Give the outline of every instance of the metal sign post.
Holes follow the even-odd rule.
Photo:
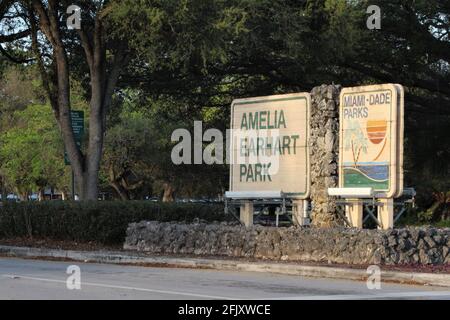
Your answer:
[[[298,226],[302,226],[309,225],[308,206],[308,201],[306,200],[293,200],[292,203],[292,216],[294,225]]]
[[[75,171],[71,170],[71,185],[72,199],[73,201],[77,200],[75,198],[75,181],[74,172]]]

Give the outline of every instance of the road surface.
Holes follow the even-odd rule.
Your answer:
[[[117,299],[180,300],[215,299],[226,300],[263,299],[287,300],[298,299],[415,299],[441,299],[450,300],[450,288],[404,285],[382,283],[380,290],[369,290],[365,282],[341,280],[306,278],[294,276],[259,273],[167,268],[156,268],[112,265],[13,259],[0,257],[0,299],[56,299],[60,300],[97,299],[113,300]],[[66,272],[68,267],[75,264],[79,266],[81,273],[80,278],[81,290],[69,290],[66,283],[69,276]],[[72,285],[77,282],[70,281]]]

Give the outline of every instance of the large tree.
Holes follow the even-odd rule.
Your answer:
[[[392,82],[404,84],[406,91],[406,110],[405,115],[406,131],[405,156],[406,184],[417,188],[421,195],[428,194],[430,199],[433,189],[444,191],[450,189],[450,140],[448,134],[448,125],[450,121],[450,10],[449,1],[443,0],[392,1],[384,0],[373,1],[317,0],[292,1],[288,0],[243,0],[227,2],[229,15],[222,21],[221,26],[233,26],[234,32],[225,33],[227,37],[214,35],[211,44],[227,39],[218,46],[221,50],[214,55],[203,57],[201,47],[194,41],[188,43],[180,33],[168,33],[161,43],[170,44],[186,53],[178,55],[177,63],[162,63],[151,71],[143,64],[133,70],[133,74],[126,73],[123,78],[129,86],[137,87],[148,95],[175,97],[184,101],[191,107],[185,111],[191,115],[193,110],[211,106],[223,108],[225,123],[229,112],[228,108],[233,98],[291,92],[308,91],[313,87],[325,83],[336,83],[348,86]],[[155,55],[154,39],[144,36],[155,26],[143,24],[131,45],[139,51],[143,61],[150,62]],[[198,31],[192,25],[203,27],[201,21],[193,24],[191,16],[172,16],[162,18],[156,21],[168,29]],[[368,30],[366,23],[369,16],[366,11],[371,4],[381,7],[381,30]],[[129,7],[129,11],[123,11],[122,20],[127,14],[146,15],[139,8]],[[195,0],[186,4],[187,12],[195,11]],[[420,201],[425,207],[430,205],[425,201]]]
[[[29,37],[31,45],[28,52],[33,62],[39,66],[41,77],[63,139],[66,150],[76,177],[82,191],[81,198],[88,200],[97,199],[98,189],[98,175],[102,153],[106,114],[112,99],[121,70],[126,64],[128,60],[128,52],[125,40],[108,37],[108,25],[106,20],[113,1],[81,1],[82,22],[80,30],[68,30],[66,23],[68,16],[66,12],[71,2],[54,0],[42,1],[35,0],[27,1],[12,1],[4,0],[0,9],[2,16],[2,29],[15,31],[0,37],[0,42],[10,42],[25,37]],[[71,127],[70,111],[71,107],[71,85],[70,81],[71,75],[76,73],[88,79],[90,107],[89,128],[89,137],[86,152],[82,153],[77,146]],[[27,41],[21,45],[27,46]]]
[[[225,129],[232,98],[267,94],[306,91],[319,84],[335,82],[347,86],[388,82],[403,83],[406,88],[406,123],[407,133],[406,156],[407,178],[412,185],[421,186],[432,175],[449,184],[448,164],[450,140],[447,133],[450,114],[449,2],[445,0],[388,1],[304,0],[206,0],[202,1],[160,0],[78,1],[83,13],[82,31],[67,30],[65,23],[67,1],[22,1],[2,0],[0,8],[1,26],[0,39],[9,58],[39,66],[76,173],[90,198],[95,198],[95,185],[105,126],[102,122],[109,107],[115,81],[118,87],[137,89],[143,96],[176,101],[169,114],[192,120],[205,108],[219,108],[223,116],[216,126]],[[82,83],[91,102],[90,136],[86,153],[77,152],[68,126],[68,112],[71,102],[67,94],[69,80],[71,75]],[[382,22],[380,31],[366,28],[367,8],[371,3],[381,7]],[[30,41],[33,45],[34,56],[27,54]]]
[[[67,152],[77,179],[81,183],[82,199],[97,199],[98,177],[104,140],[106,116],[119,80],[121,72],[125,70],[129,62],[134,58],[126,79],[119,84],[123,86],[142,81],[142,70],[145,70],[145,79],[163,70],[168,70],[172,75],[181,74],[190,68],[194,73],[202,65],[225,58],[228,35],[234,31],[233,26],[239,24],[233,17],[232,4],[228,5],[219,0],[196,1],[156,0],[120,1],[116,0],[94,1],[78,1],[82,13],[81,30],[68,30],[66,24],[69,1],[3,0],[0,15],[2,30],[0,34],[0,43],[8,43],[9,47],[2,52],[12,60],[37,64],[66,147]],[[89,135],[88,145],[85,154],[78,150],[71,128],[70,119],[71,102],[70,97],[70,81],[72,75],[83,83],[87,89],[90,102]],[[31,41],[20,41],[27,36]],[[32,54],[24,57],[23,52]],[[31,43],[31,48],[26,47]],[[18,50],[19,56],[15,55]]]

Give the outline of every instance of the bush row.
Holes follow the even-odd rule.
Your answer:
[[[145,220],[151,220],[164,222],[179,221],[191,222],[197,219],[208,221],[228,221],[233,218],[224,214],[222,205],[210,204],[200,204],[156,203],[145,201],[136,201],[121,202],[117,201],[105,202],[64,202],[38,202],[4,203],[0,208],[0,238],[27,237],[32,237],[83,242],[95,242],[103,244],[120,244],[124,241],[127,227],[129,223]]]

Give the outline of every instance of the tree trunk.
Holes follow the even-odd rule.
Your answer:
[[[8,196],[7,192],[4,179],[3,177],[0,177],[1,181],[1,189],[2,187],[1,194],[2,199],[1,197],[2,202],[6,202],[7,200],[7,194]]]
[[[28,192],[18,192],[19,196],[19,200],[23,202],[27,202],[29,200],[28,198],[28,194],[29,196]]]
[[[45,200],[44,188],[40,188],[39,191],[38,197],[38,201],[41,202]]]
[[[116,182],[111,182],[110,184],[115,190],[121,199],[122,200],[126,201],[130,200],[130,196],[129,193],[120,183]]]
[[[106,113],[111,101],[122,67],[128,62],[128,57],[125,52],[127,46],[122,46],[116,51],[110,51],[114,58],[107,75],[107,60],[102,17],[104,16],[101,10],[96,14],[94,30],[89,30],[90,35],[83,29],[78,31],[85,54],[90,73],[91,93],[89,127],[89,141],[86,155],[82,154],[77,145],[72,131],[70,113],[71,109],[70,96],[70,73],[67,54],[61,35],[58,12],[58,0],[48,0],[48,6],[43,5],[43,1],[32,0],[30,10],[30,20],[33,50],[35,54],[41,74],[44,86],[50,99],[51,104],[62,135],[67,154],[72,164],[72,168],[81,190],[80,200],[98,200],[98,177],[103,147]],[[54,74],[46,71],[45,63],[42,59],[38,39],[38,26],[52,46],[56,70]],[[35,19],[34,11],[38,14],[40,20]]]
[[[162,201],[165,203],[174,202],[174,197],[175,189],[171,183],[167,182],[166,181],[163,185],[164,190],[163,199]]]
[[[70,73],[67,55],[61,36],[59,28],[57,10],[55,1],[49,1],[48,5],[48,9],[43,5],[41,1],[32,1],[33,8],[37,13],[39,17],[39,25],[34,16],[34,12],[30,11],[30,18],[32,33],[33,50],[38,61],[43,82],[51,103],[54,114],[61,132],[65,147],[75,175],[79,181],[84,181],[84,173],[83,156],[76,143],[72,129],[70,113],[71,109],[70,94]],[[56,67],[56,74],[53,80],[46,70],[40,53],[38,39],[38,26],[45,35],[47,39],[51,44],[53,49],[54,62]],[[55,88],[49,83],[53,82],[56,86]]]
[[[97,200],[98,194],[98,176],[100,168],[100,164],[102,155],[104,135],[102,101],[102,78],[100,69],[96,69],[91,72],[91,82],[92,94],[90,106],[91,110],[89,121],[89,142],[86,160],[86,166],[84,192],[83,198],[86,200]]]

